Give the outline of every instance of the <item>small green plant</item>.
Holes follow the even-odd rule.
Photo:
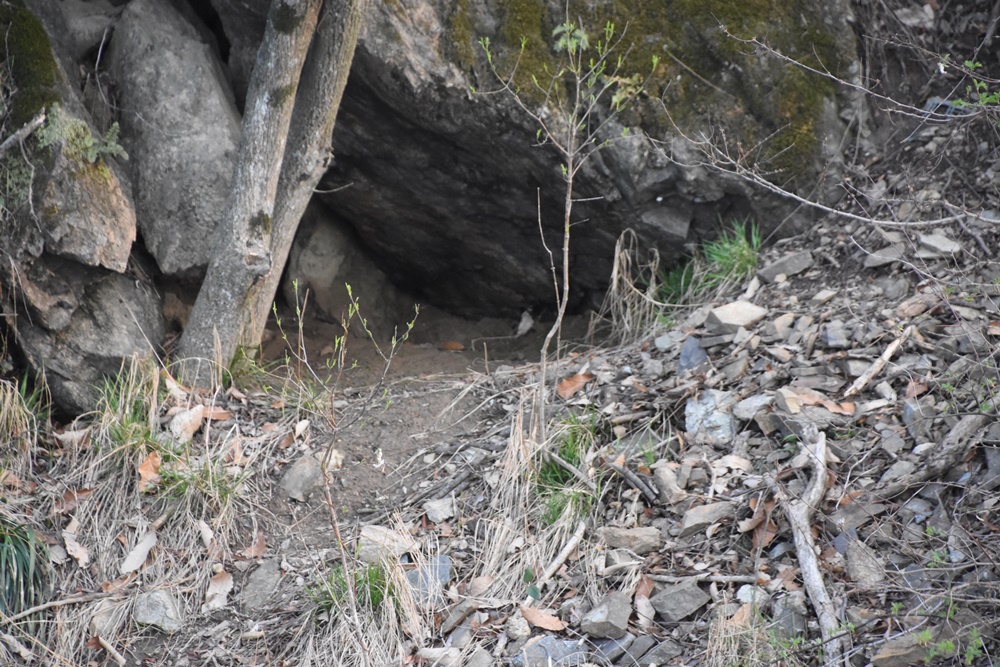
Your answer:
[[[47,568],[48,558],[43,545],[37,538],[30,527],[18,524],[5,518],[0,518],[0,614],[7,616],[15,615],[36,605],[42,600],[47,582]]]
[[[751,276],[757,266],[762,239],[757,225],[740,222],[734,224],[731,231],[723,231],[718,239],[705,243],[701,249],[710,266],[706,279],[709,285],[713,287],[743,280]]]
[[[335,607],[345,607],[351,599],[349,588],[354,591],[354,597],[360,610],[372,613],[377,611],[385,602],[396,599],[387,568],[382,563],[360,564],[353,573],[346,574],[343,566],[336,566],[315,586],[307,590],[320,611],[328,612]]]
[[[46,123],[36,132],[40,147],[46,148],[62,144],[68,158],[82,164],[96,165],[103,157],[128,159],[128,155],[122,146],[118,143],[119,129],[117,122],[112,125],[102,137],[98,138],[94,136],[86,122],[68,115],[59,105],[54,105],[50,111]]]
[[[890,614],[894,616],[898,616],[901,611],[906,607],[902,602],[894,602],[890,608]]]
[[[979,631],[977,628],[972,628],[969,632],[968,639],[968,643],[965,648],[963,653],[964,663],[971,666],[980,658],[984,655],[984,643]]]

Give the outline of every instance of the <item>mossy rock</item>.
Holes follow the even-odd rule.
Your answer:
[[[760,145],[755,154],[761,167],[783,183],[809,182],[819,169],[822,117],[827,99],[834,99],[838,90],[831,79],[768,54],[753,43],[756,38],[788,58],[816,70],[847,80],[853,57],[853,36],[835,34],[830,14],[837,10],[802,0],[612,0],[603,3],[570,0],[568,17],[580,21],[593,39],[609,20],[624,37],[620,50],[628,55],[622,75],[650,75],[644,103],[637,104],[623,120],[652,134],[669,134],[675,126],[686,133],[721,127],[747,147]],[[489,36],[498,73],[505,77],[514,71],[513,84],[528,101],[538,102],[545,96],[533,85],[532,75],[545,82],[558,64],[551,31],[567,17],[537,0],[497,0],[489,9],[496,15],[498,30],[487,36],[477,32],[491,23],[482,16],[483,8],[469,0],[457,0],[448,20],[455,57],[465,70],[477,70],[479,82],[490,81],[478,39]]]
[[[25,8],[21,0],[8,0],[0,5],[0,29],[6,37],[3,43],[3,62],[10,70],[16,92],[13,97],[9,120],[8,129],[17,129],[31,120],[34,116],[60,99],[57,89],[57,66],[49,38],[41,22]]]

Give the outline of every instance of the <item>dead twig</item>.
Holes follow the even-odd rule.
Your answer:
[[[37,613],[52,608],[75,604],[84,603],[100,599],[108,596],[111,594],[100,592],[81,596],[50,601],[30,608],[12,616],[6,616],[0,612],[0,626],[11,624]]]
[[[124,667],[127,663],[126,658],[120,654],[105,638],[98,636],[97,639],[102,647],[119,666]]]
[[[811,516],[813,511],[822,501],[828,480],[827,461],[827,450],[825,434],[819,432],[814,424],[808,423],[802,427],[803,448],[808,454],[812,475],[805,490],[800,498],[789,498],[779,491],[777,495],[783,502],[786,515],[791,526],[801,574],[805,587],[818,618],[822,638],[826,648],[826,664],[849,666],[850,637],[840,635],[842,630],[833,601],[828,592],[818,563],[816,546],[811,531]]]
[[[0,145],[0,158],[14,145],[21,143],[25,139],[43,124],[46,118],[45,113],[40,113],[18,130],[4,140]]]
[[[586,523],[581,520],[578,525],[574,533],[563,548],[544,571],[538,581],[539,587],[552,578],[566,560],[578,546],[582,540],[586,530]]]
[[[626,467],[617,465],[608,461],[606,465],[615,472],[623,477],[630,486],[639,491],[650,504],[655,503],[657,495],[655,491],[648,485],[637,475]]]
[[[852,397],[858,394],[882,371],[899,348],[910,336],[915,328],[911,325],[906,327],[899,337],[889,344],[880,356],[874,360],[867,370],[853,382],[851,386],[844,392],[843,397],[845,399]]]

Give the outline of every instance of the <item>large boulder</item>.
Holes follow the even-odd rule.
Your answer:
[[[543,100],[532,91],[531,74],[543,78],[555,61],[551,31],[566,16],[563,2],[492,0],[403,0],[373,4],[366,21],[334,135],[336,161],[325,178],[322,199],[356,230],[375,261],[397,283],[415,291],[417,298],[464,314],[515,313],[527,305],[552,306],[549,258],[539,237],[539,213],[549,248],[561,244],[563,186],[557,152],[534,146],[537,127],[505,94],[481,94],[501,87],[476,44],[480,36],[491,38],[499,74],[506,76],[518,61],[516,82],[530,107],[540,112]],[[785,220],[785,232],[809,223],[807,212],[714,168],[695,139],[708,136],[734,160],[756,163],[776,181],[797,191],[833,196],[844,124],[840,116],[855,104],[828,79],[793,65],[743,39],[764,38],[784,55],[851,81],[858,76],[848,0],[825,3],[638,0],[634,2],[571,3],[571,15],[580,18],[594,41],[607,19],[628,30],[619,51],[630,50],[626,68],[617,74],[617,91],[633,86],[660,60],[636,106],[606,127],[607,147],[587,163],[577,183],[578,204],[572,234],[571,264],[574,304],[603,293],[611,270],[614,242],[625,227],[635,228],[646,245],[658,247],[668,260],[679,256],[687,246],[715,235],[722,221],[751,218],[769,233]],[[229,68],[238,97],[244,94],[270,0],[212,0],[231,46]],[[619,140],[625,125],[656,141]]]
[[[185,277],[202,276],[210,258],[213,234],[228,195],[240,133],[240,121],[226,77],[217,53],[172,3],[159,0],[134,0],[127,5],[115,27],[108,54],[110,67],[117,85],[121,110],[122,141],[132,158],[139,226],[144,242],[164,274]]]
[[[133,358],[145,359],[154,356],[164,335],[159,299],[153,290],[130,276],[65,263],[60,268],[60,277],[83,287],[78,297],[78,303],[64,327],[57,331],[50,330],[28,317],[20,317],[15,322],[15,332],[19,346],[33,368],[43,371],[54,402],[62,409],[76,415],[97,408],[101,388],[106,378],[114,376],[121,371],[123,361]]]

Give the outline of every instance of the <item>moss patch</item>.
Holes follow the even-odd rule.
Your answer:
[[[250,232],[258,238],[265,238],[269,236],[271,232],[272,222],[272,217],[263,211],[259,211],[249,219]]]
[[[847,78],[846,66],[853,60],[852,43],[839,44],[826,26],[823,6],[804,0],[610,0],[598,4],[590,0],[570,0],[569,18],[580,20],[594,42],[605,22],[612,21],[624,38],[617,52],[628,53],[621,77],[650,74],[654,55],[660,59],[647,88],[647,101],[632,108],[622,121],[670,132],[674,122],[685,132],[721,126],[748,146],[765,142],[758,156],[780,181],[813,178],[820,141],[817,129],[825,98],[837,93],[831,80],[778,60],[742,40],[759,39],[784,55],[816,69]],[[545,83],[560,60],[552,47],[552,29],[566,18],[562,13],[549,14],[544,4],[529,0],[500,0],[500,34],[477,34],[476,17],[470,13],[470,0],[457,0],[449,24],[460,62],[468,67],[479,37],[489,36],[496,55],[497,72],[506,77],[517,63],[514,85],[531,102],[542,96],[532,92],[532,74]],[[480,81],[489,80],[483,56],[477,54]],[[666,103],[670,116],[662,113],[661,99]],[[720,24],[735,38],[726,35]]]
[[[279,0],[270,14],[270,19],[273,26],[278,32],[285,34],[292,34],[299,26],[304,16],[296,14],[295,9],[285,2]]]
[[[16,90],[9,118],[9,128],[15,129],[24,125],[42,110],[60,100],[56,87],[57,67],[49,39],[40,21],[26,9],[19,0],[0,5],[0,28],[5,36],[3,43],[3,53],[4,61],[10,69]]]
[[[275,108],[279,108],[289,103],[294,97],[296,90],[296,86],[290,84],[273,89],[269,97],[270,105]]]

